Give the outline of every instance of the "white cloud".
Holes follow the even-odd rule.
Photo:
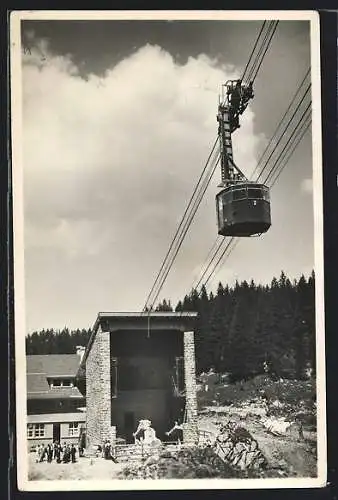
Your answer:
[[[27,266],[43,252],[59,248],[59,259],[52,269],[39,266],[35,271],[45,275],[46,281],[53,283],[53,276],[62,271],[67,260],[73,259],[73,274],[68,279],[83,281],[82,270],[76,273],[77,259],[84,261],[94,255],[98,282],[89,284],[93,288],[101,286],[99,277],[109,267],[115,267],[114,287],[117,291],[111,306],[130,309],[144,299],[173,235],[217,133],[216,119],[218,92],[222,82],[236,75],[233,67],[221,67],[204,55],[189,59],[185,65],[177,65],[171,56],[159,47],[147,45],[106,72],[104,77],[89,76],[88,82],[79,77],[77,69],[69,58],[51,55],[45,42],[40,42],[38,48],[23,56],[24,179],[25,191]],[[192,269],[202,260],[215,233],[214,197],[219,175],[218,171],[204,203],[206,207],[197,218],[200,230],[189,239],[179,263],[182,269],[189,264]],[[240,168],[249,175],[254,168],[262,139],[253,134],[253,111],[248,107],[234,142],[235,159]],[[132,280],[135,275],[139,276],[128,305],[120,302],[119,289],[128,280]],[[32,281],[28,285],[32,309],[37,308],[37,292]],[[100,288],[101,297],[108,297],[108,292]],[[80,310],[68,314],[80,316]],[[115,294],[109,289],[109,300]]]

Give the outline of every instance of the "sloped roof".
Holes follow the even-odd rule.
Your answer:
[[[33,391],[35,390],[27,391],[27,400],[38,399],[60,399],[83,398],[83,396],[77,387],[61,388],[48,388],[48,389],[44,391]]]
[[[58,355],[28,355],[26,358],[27,390],[27,399],[53,399],[79,397],[83,397],[77,387],[70,387],[50,388],[48,383],[47,378],[57,377],[74,378],[80,365],[80,357],[76,354]]]
[[[76,375],[80,362],[80,357],[76,354],[53,354],[49,355],[27,355],[27,374],[44,374],[48,377],[73,377]]]
[[[75,412],[77,413],[65,413],[53,414],[31,415],[27,415],[27,423],[48,423],[53,422],[51,423],[82,422],[86,421],[86,413]]]
[[[44,392],[49,391],[49,385],[47,381],[47,379],[44,373],[40,374],[31,373],[33,374],[31,374],[27,373],[27,392],[29,393],[33,391],[34,392]]]

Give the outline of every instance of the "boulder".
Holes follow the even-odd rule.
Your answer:
[[[242,470],[257,469],[265,467],[267,463],[266,459],[261,451],[255,438],[243,427],[230,420],[226,425],[222,426],[217,436],[213,447],[217,455],[225,462]]]

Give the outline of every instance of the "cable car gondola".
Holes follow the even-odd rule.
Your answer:
[[[218,234],[224,236],[236,236],[247,237],[264,233],[268,230],[271,225],[269,188],[262,184],[247,182],[227,186],[216,195],[216,201],[218,225]]]
[[[270,200],[269,188],[265,185],[249,181],[234,163],[233,156],[231,135],[239,126],[239,115],[243,113],[253,95],[251,82],[248,86],[243,85],[241,80],[226,82],[222,100],[219,104],[217,119],[219,126],[218,132],[221,150],[220,155],[221,165],[222,189],[216,196],[216,205],[218,228],[218,234],[223,236],[248,237],[265,233],[271,227]],[[234,93],[236,98],[232,98]]]

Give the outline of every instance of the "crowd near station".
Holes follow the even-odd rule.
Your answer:
[[[80,447],[76,447],[73,443],[69,444],[65,443],[62,446],[58,441],[54,441],[54,443],[45,445],[43,444],[37,445],[35,449],[36,457],[36,463],[42,462],[47,461],[45,462],[51,463],[53,460],[57,463],[75,463],[77,455],[81,456],[83,451]]]

